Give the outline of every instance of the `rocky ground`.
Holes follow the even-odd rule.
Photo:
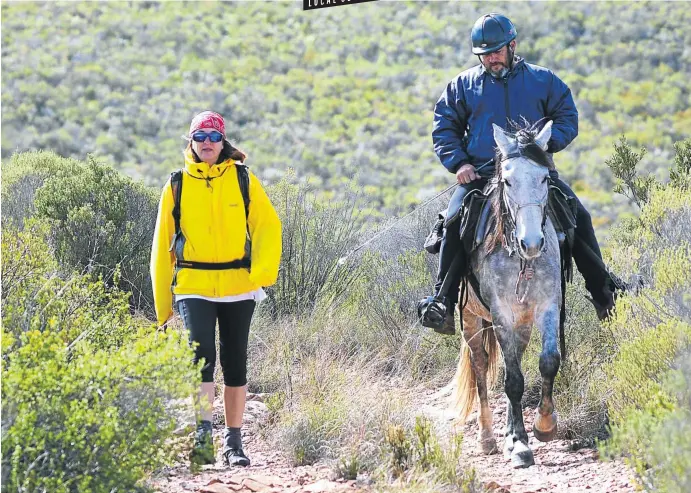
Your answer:
[[[289,461],[257,435],[255,423],[265,417],[267,410],[261,395],[251,395],[247,407],[243,438],[245,449],[252,461],[252,466],[246,469],[230,469],[224,465],[219,447],[216,464],[204,467],[200,473],[192,474],[186,461],[172,466],[153,478],[149,484],[161,493],[197,492],[201,493],[300,492],[352,492],[373,491],[373,487],[359,481],[335,479],[331,468],[324,465],[292,467]],[[635,491],[631,477],[631,472],[621,461],[603,462],[599,460],[597,451],[588,447],[574,451],[571,442],[558,440],[546,444],[539,442],[529,433],[531,446],[535,457],[535,465],[526,469],[514,469],[509,461],[500,454],[485,457],[476,447],[477,426],[473,418],[462,429],[464,436],[464,466],[475,469],[486,488],[495,493],[592,492],[622,493]],[[448,404],[448,396],[437,393],[427,396],[421,411],[433,419],[442,433],[450,431],[453,426],[453,415]],[[492,402],[497,443],[502,444],[501,430],[505,419],[505,407],[496,396]],[[222,408],[219,400],[214,413],[217,418],[213,435],[222,436]],[[525,409],[524,416],[527,430],[532,428],[533,410]]]
[[[524,409],[524,420],[529,437],[529,445],[534,452],[535,466],[523,469],[512,467],[510,460],[505,458],[501,452],[488,456],[483,454],[477,445],[478,427],[476,421],[477,414],[473,413],[461,430],[464,436],[463,448],[464,466],[475,469],[479,477],[487,489],[495,493],[541,493],[546,492],[573,493],[578,492],[619,493],[635,491],[631,478],[633,473],[626,465],[619,461],[602,462],[596,449],[588,448],[575,450],[571,441],[557,440],[547,443],[536,440],[531,432],[534,415],[534,409]],[[449,430],[453,427],[454,418],[447,396],[439,393],[430,396],[427,404],[422,408],[425,413],[434,418],[441,428]],[[499,447],[503,447],[503,427],[506,421],[506,407],[504,397],[496,395],[489,401],[493,412],[494,434]]]
[[[330,479],[333,475],[331,468],[323,465],[292,467],[287,459],[265,442],[256,432],[256,422],[265,418],[267,411],[261,394],[249,394],[245,414],[245,422],[243,428],[243,446],[252,463],[250,467],[229,469],[224,463],[221,453],[220,438],[223,432],[222,417],[223,413],[222,402],[218,399],[214,405],[214,435],[217,446],[216,464],[203,467],[198,474],[191,473],[188,462],[181,456],[181,462],[163,471],[149,483],[155,490],[164,493],[184,493],[188,492],[211,493],[245,493],[258,492],[267,493],[280,492],[293,493],[346,492],[362,491],[365,485],[359,485],[353,480],[349,481]]]

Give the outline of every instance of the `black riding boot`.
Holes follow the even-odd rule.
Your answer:
[[[425,298],[418,303],[418,314],[423,326],[432,328],[438,333],[448,335],[455,335],[455,307],[458,302],[460,286],[465,259],[465,255],[460,238],[458,215],[466,195],[471,191],[483,188],[488,179],[479,179],[467,184],[459,185],[450,199],[447,211],[447,219],[441,244],[438,272],[433,296]],[[447,284],[447,290],[445,294],[441,293],[445,278],[450,271],[452,276]],[[459,257],[456,262],[455,258],[458,253]],[[457,265],[452,269],[453,262]]]
[[[438,334],[451,335],[455,334],[455,306],[458,301],[462,270],[458,267],[463,258],[456,259],[456,265],[451,269],[456,255],[462,256],[463,254],[461,242],[456,227],[459,221],[454,221],[445,229],[441,244],[438,273],[434,291],[434,296],[426,298],[418,304],[418,312],[423,326],[433,328]],[[447,291],[445,295],[440,292],[448,272],[452,276],[449,280]]]
[[[585,286],[592,297],[591,301],[595,307],[600,320],[607,318],[614,306],[616,295],[617,284],[605,267],[592,224],[591,216],[567,184],[562,181],[557,177],[552,176],[553,184],[558,187],[561,191],[569,196],[576,198],[577,203],[576,226],[575,232],[576,240],[573,247],[572,255],[578,270],[582,275],[585,281]]]

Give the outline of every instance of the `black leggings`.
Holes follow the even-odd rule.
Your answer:
[[[190,344],[196,342],[194,362],[204,359],[204,365],[202,369],[202,382],[213,382],[214,371],[216,362],[215,331],[216,323],[218,319],[220,346],[220,361],[226,386],[239,387],[246,385],[247,361],[247,349],[250,324],[255,307],[255,300],[246,300],[234,302],[214,302],[201,299],[187,298],[177,302],[177,307],[183,321],[185,328],[189,330],[189,338]]]

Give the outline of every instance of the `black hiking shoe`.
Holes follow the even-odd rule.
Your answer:
[[[225,460],[229,467],[237,466],[238,467],[246,467],[250,465],[250,460],[244,453],[243,449],[239,448],[240,449],[227,449],[224,453]]]
[[[200,465],[207,465],[215,463],[215,454],[213,442],[213,432],[212,425],[210,421],[203,420],[198,424],[193,448],[190,454],[190,460],[193,464]]]

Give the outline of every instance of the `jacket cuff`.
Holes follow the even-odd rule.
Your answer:
[[[470,163],[466,161],[462,161],[452,167],[451,169],[447,168],[451,173],[455,175],[457,173],[460,168],[466,164],[470,164]]]

